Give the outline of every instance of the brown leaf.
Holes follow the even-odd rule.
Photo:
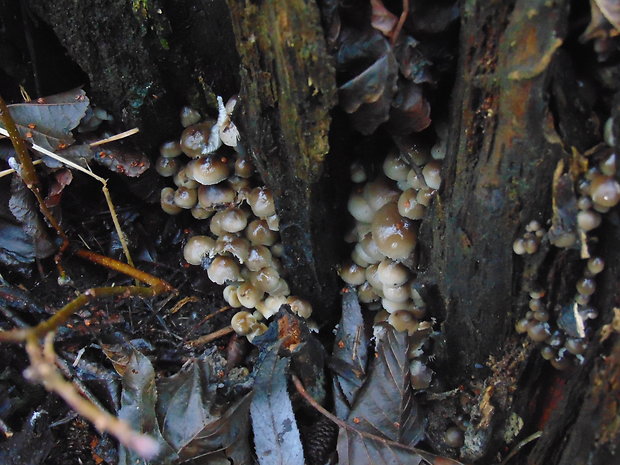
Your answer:
[[[9,111],[22,137],[27,141],[32,142],[50,151],[55,152],[68,146],[75,142],[71,132],[79,123],[88,108],[89,102],[83,89],[75,89],[59,94],[39,99],[33,102],[9,105]]]
[[[381,0],[370,0],[371,6],[371,26],[385,34],[383,35],[389,36],[390,33],[394,28],[398,22],[398,17],[392,13],[386,8]]]
[[[55,247],[48,234],[44,223],[38,211],[38,206],[32,193],[26,186],[20,177],[14,176],[11,182],[11,196],[9,202],[9,207],[11,212],[20,224],[23,230],[33,243],[35,256],[38,258],[46,258],[54,253]]]
[[[604,16],[616,29],[620,31],[620,2],[617,0],[594,0],[594,1]]]
[[[430,113],[430,105],[423,95],[421,87],[413,83],[401,81],[401,84],[392,104],[389,127],[393,133],[404,135],[413,132],[419,132],[427,128],[431,124]]]

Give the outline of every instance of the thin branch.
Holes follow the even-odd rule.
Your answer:
[[[194,347],[201,345],[204,345],[220,338],[234,332],[231,326],[226,326],[226,327],[206,335],[202,336],[198,338],[187,342],[186,345]]]
[[[110,433],[118,439],[120,443],[133,450],[146,459],[150,459],[156,456],[159,451],[159,444],[151,437],[134,431],[127,423],[117,418],[106,411],[99,408],[80,395],[72,383],[66,381],[60,374],[54,365],[55,355],[53,344],[54,333],[50,333],[46,336],[44,345],[42,350],[35,335],[31,334],[28,338],[26,345],[26,349],[32,365],[27,369],[27,376],[31,379],[41,382],[48,390],[56,393],[72,408],[85,418],[92,422],[99,431]]]
[[[137,128],[132,128],[132,129],[125,131],[103,139],[90,143],[89,145],[91,148],[94,147],[112,142],[137,134],[140,130]]]
[[[125,256],[129,265],[134,266],[129,250],[126,238],[123,232],[107,186],[107,180],[74,162],[33,143],[31,147],[35,150],[85,174],[98,181],[102,184],[102,190],[123,250]],[[32,190],[28,182],[33,172],[37,180],[36,185],[38,186],[39,182],[31,160],[26,151],[26,158],[32,168],[32,173],[30,173],[29,168],[25,168],[24,180],[30,189]],[[8,131],[0,127],[0,134],[10,137],[16,149],[21,165],[26,166],[23,162],[13,138]],[[58,227],[54,226],[64,240],[66,238],[64,232],[60,233],[61,229],[55,219],[49,223],[58,225]],[[44,207],[42,197],[36,192],[34,193],[42,208]],[[17,139],[25,150],[25,144],[17,132]],[[6,127],[5,119],[9,120],[15,125],[11,118],[3,118],[2,120]],[[51,217],[51,212],[45,207],[49,214]],[[48,215],[42,210],[47,218]]]

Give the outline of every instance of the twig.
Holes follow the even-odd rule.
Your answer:
[[[100,140],[91,143],[89,144],[90,148],[119,140],[136,134],[140,131],[137,127],[132,129],[128,130]]]
[[[24,168],[24,180],[29,188],[35,193],[41,209],[46,217],[64,240],[68,240],[64,232],[51,213],[44,204],[43,200],[38,190],[39,183],[33,163],[27,153],[24,141],[22,140],[12,119],[2,116],[6,108],[6,114],[9,115],[8,108],[0,96],[0,115],[4,124],[7,129],[0,128],[0,134],[10,137],[16,150],[20,162]],[[129,250],[126,238],[123,232],[109,191],[107,187],[107,180],[95,174],[76,163],[33,143],[31,147],[35,150],[54,159],[87,175],[98,181],[102,184],[102,190],[111,216],[125,256],[129,265],[134,266]],[[17,133],[13,135],[7,124],[9,119]],[[34,191],[32,186],[36,186],[36,192]],[[20,151],[16,146],[21,145]],[[23,148],[24,153],[20,154]],[[36,178],[36,182],[32,181]]]
[[[72,383],[65,381],[56,368],[54,362],[56,358],[53,347],[53,341],[54,333],[48,333],[42,350],[37,339],[32,333],[28,338],[26,345],[26,349],[32,365],[27,369],[27,376],[42,383],[47,389],[57,394],[71,407],[84,417],[93,423],[99,431],[110,433],[118,439],[120,443],[133,450],[146,459],[150,459],[156,456],[159,451],[159,445],[156,440],[146,435],[136,432],[125,422],[115,417],[106,411],[99,408],[80,395]]]
[[[524,446],[533,441],[541,437],[542,435],[542,431],[538,431],[525,438],[516,445],[514,447],[510,452],[504,459],[499,465],[504,465],[521,450]]]
[[[443,465],[463,465],[462,463],[448,458],[438,456],[420,449],[408,446],[379,436],[359,430],[342,420],[338,418],[321,406],[305,389],[303,385],[297,376],[293,375],[292,379],[298,393],[313,407],[323,415],[341,428],[352,432],[370,440],[378,442],[387,446],[393,447],[407,451],[420,456],[430,464]]]
[[[404,24],[409,12],[409,0],[402,0],[402,11],[400,16],[398,22],[391,33],[391,43],[393,46],[396,42]]]
[[[68,247],[68,238],[58,222],[45,203],[40,191],[40,182],[32,160],[29,155],[25,144],[11,116],[8,107],[0,95],[0,121],[4,124],[5,128],[0,128],[0,133],[10,138],[16,153],[18,159],[22,167],[22,177],[26,185],[33,193],[39,204],[39,208],[49,222],[63,240],[63,244],[55,258],[58,270],[62,278],[66,278],[66,274],[60,262],[60,258],[65,249]]]
[[[14,433],[13,432],[9,426],[0,418],[0,432],[2,432],[6,438],[8,438],[12,437]]]
[[[0,171],[0,178],[12,174],[16,172],[15,169],[11,168],[8,169]],[[33,161],[33,165],[38,165],[44,162],[40,159],[38,160]]]
[[[206,335],[202,336],[198,338],[187,342],[186,345],[189,345],[195,347],[200,345],[204,345],[208,343],[218,339],[231,333],[234,331],[231,326],[226,326],[226,327]]]

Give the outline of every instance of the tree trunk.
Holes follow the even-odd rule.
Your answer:
[[[565,0],[462,1],[458,62],[450,104],[448,151],[443,166],[444,184],[420,233],[420,275],[427,288],[433,316],[441,322],[443,336],[437,348],[437,373],[447,390],[458,387],[472,395],[468,404],[478,415],[468,427],[462,460],[488,464],[503,456],[506,430],[518,417],[524,421],[519,440],[541,428],[543,436],[523,450],[511,463],[558,465],[613,463],[620,443],[620,336],[616,332],[603,341],[600,328],[611,322],[620,299],[619,219],[617,209],[610,211],[598,235],[597,255],[604,257],[607,267],[597,279],[596,305],[600,312],[583,363],[569,372],[556,372],[541,358],[537,347],[514,332],[515,321],[526,313],[529,291],[536,282],[547,290],[550,309],[571,299],[581,270],[578,251],[557,249],[543,243],[536,256],[515,256],[511,245],[531,219],[545,223],[552,215],[552,177],[559,160],[569,161],[573,147],[583,152],[601,140],[598,129],[586,124],[592,110],[583,99],[576,68],[579,62],[566,46],[572,2]],[[88,81],[93,102],[107,109],[127,127],[140,126],[143,148],[152,149],[179,131],[177,117],[179,106],[188,103],[205,111],[213,110],[215,94],[228,96],[241,90],[245,144],[267,185],[275,191],[292,290],[312,300],[317,315],[329,326],[337,317],[338,282],[333,271],[340,256],[348,181],[347,158],[340,152],[350,134],[335,133],[332,122],[336,100],[335,73],[323,33],[318,6],[311,0],[274,1],[224,0],[185,2],[30,0],[22,11],[11,1],[1,0],[5,41],[2,84],[18,82],[47,94]],[[32,55],[50,35],[63,46],[82,74],[63,58],[62,48],[49,45],[50,54],[70,70],[69,77],[57,75],[52,57]],[[434,403],[430,411],[430,443],[438,442],[446,426],[446,404]],[[620,107],[616,102],[613,112],[618,127]]]

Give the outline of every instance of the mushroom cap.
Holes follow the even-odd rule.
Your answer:
[[[201,206],[206,209],[216,208],[221,206],[235,203],[236,193],[232,187],[227,181],[212,185],[202,185],[198,187],[198,201]]]
[[[353,193],[349,196],[347,207],[350,214],[358,221],[365,223],[370,223],[374,217],[375,211],[368,203],[360,193]]]
[[[248,257],[245,264],[247,268],[251,271],[258,271],[262,268],[272,266],[273,262],[272,254],[268,248],[262,245],[252,245],[249,250]]]
[[[185,128],[192,125],[197,123],[200,121],[201,117],[200,113],[195,109],[188,106],[183,106],[180,111],[180,119],[181,125]]]
[[[173,177],[173,181],[177,187],[184,187],[189,188],[196,189],[199,185],[195,180],[187,175],[187,170],[185,166],[179,170]]]
[[[379,263],[377,270],[378,275],[378,279],[382,286],[396,287],[404,285],[410,279],[410,271],[403,265],[395,261],[389,259],[385,259]]]
[[[209,266],[207,272],[209,279],[217,284],[221,285],[230,281],[238,281],[241,276],[239,266],[235,260],[231,257],[223,256],[216,256]]]
[[[396,203],[389,203],[381,208],[375,215],[371,224],[371,228],[373,239],[376,243],[379,250],[388,257],[394,259],[406,259],[411,255],[417,243],[417,233],[415,224],[410,219],[402,217],[398,212],[398,208]]]
[[[398,200],[398,211],[401,216],[414,220],[420,220],[424,218],[426,214],[426,208],[424,205],[417,203],[417,191],[413,189],[406,189],[400,196]]]
[[[266,218],[275,215],[275,205],[272,193],[270,189],[263,186],[252,189],[247,199],[253,213],[260,218]]]
[[[308,301],[295,296],[289,296],[286,300],[286,302],[290,307],[293,313],[294,313],[300,317],[306,319],[310,317],[312,313],[312,306]]]
[[[213,185],[219,183],[228,177],[229,173],[229,168],[226,162],[219,157],[211,155],[193,160],[192,160],[187,164],[188,176],[193,178],[199,183],[205,185]]]
[[[370,207],[375,211],[379,210],[385,205],[392,202],[396,202],[401,192],[394,184],[394,182],[382,176],[381,176],[371,182],[367,183],[364,187],[362,195]]]
[[[231,326],[236,333],[240,335],[245,335],[249,334],[252,330],[253,325],[257,324],[256,318],[250,312],[246,311],[240,311],[233,316],[231,320]]]
[[[180,146],[182,150],[188,157],[195,158],[202,155],[208,144],[211,133],[211,130],[215,123],[213,120],[207,120],[201,123],[198,123],[187,126],[181,135],[180,142]]]
[[[617,205],[620,200],[620,184],[610,176],[600,175],[602,174],[595,174],[591,182],[590,189],[590,195],[594,203],[599,206],[608,208]]]
[[[191,209],[191,213],[194,218],[198,220],[202,220],[207,219],[213,215],[214,214],[214,210],[206,209],[198,205],[196,205]]]
[[[262,245],[271,246],[277,241],[279,237],[278,233],[270,229],[266,220],[260,219],[256,219],[248,224],[245,233],[247,237],[253,245]]]
[[[170,177],[176,174],[180,167],[180,162],[175,158],[170,158],[159,156],[155,163],[155,169],[158,174],[163,177]]]
[[[187,209],[191,209],[196,205],[197,201],[197,190],[184,187],[179,187],[175,192],[174,197],[174,201],[176,205],[182,208]]]
[[[170,187],[166,187],[161,190],[160,197],[160,203],[162,210],[166,213],[170,215],[175,215],[180,213],[183,209],[175,204],[174,200],[175,190]]]
[[[383,171],[386,176],[392,180],[397,181],[406,180],[408,173],[410,169],[409,165],[403,160],[401,158],[399,154],[393,151],[388,154],[385,159],[383,163]]]
[[[339,267],[338,273],[343,281],[350,285],[355,286],[360,285],[365,282],[366,278],[365,273],[365,269],[357,264],[350,261],[346,261],[343,265]]]
[[[231,233],[236,233],[245,229],[247,225],[248,213],[240,208],[235,207],[217,212],[212,219],[213,222],[217,217],[220,226],[223,231]]]
[[[424,167],[422,171],[423,176],[427,186],[432,189],[439,189],[442,180],[441,177],[441,162],[437,160],[432,160],[427,163]]]
[[[264,301],[257,303],[256,309],[262,314],[264,318],[268,319],[269,318],[278,312],[281,306],[286,303],[286,297],[281,295],[279,296],[268,296]]]
[[[264,293],[263,291],[258,289],[250,282],[245,282],[240,285],[237,289],[237,296],[240,302],[244,307],[249,308],[255,308],[258,303],[263,299]]]
[[[237,289],[239,286],[235,284],[229,285],[225,287],[223,292],[223,296],[225,300],[230,306],[234,308],[238,308],[242,307],[237,295]]]
[[[192,265],[201,265],[203,258],[211,254],[214,250],[215,246],[215,242],[211,237],[203,235],[197,235],[190,238],[189,239],[183,249],[183,254],[186,261]]]
[[[167,141],[162,143],[159,149],[161,157],[172,158],[182,155],[182,151],[180,145],[178,141]]]
[[[396,310],[398,311],[391,312],[388,318],[388,323],[393,326],[396,331],[407,331],[410,335],[418,329],[419,323],[412,313],[406,310]]]
[[[236,159],[234,169],[235,175],[244,178],[248,178],[252,176],[254,172],[254,167],[251,161],[246,157],[241,157]]]
[[[262,291],[267,293],[272,292],[279,286],[280,282],[280,276],[278,272],[275,268],[271,267],[264,267],[258,271],[254,271],[250,273],[250,280],[253,285],[258,289]]]
[[[220,254],[224,254],[228,253],[232,255],[242,264],[243,264],[248,260],[250,245],[247,239],[239,237],[234,234],[224,234],[218,238],[218,239],[215,243],[215,253]]]

